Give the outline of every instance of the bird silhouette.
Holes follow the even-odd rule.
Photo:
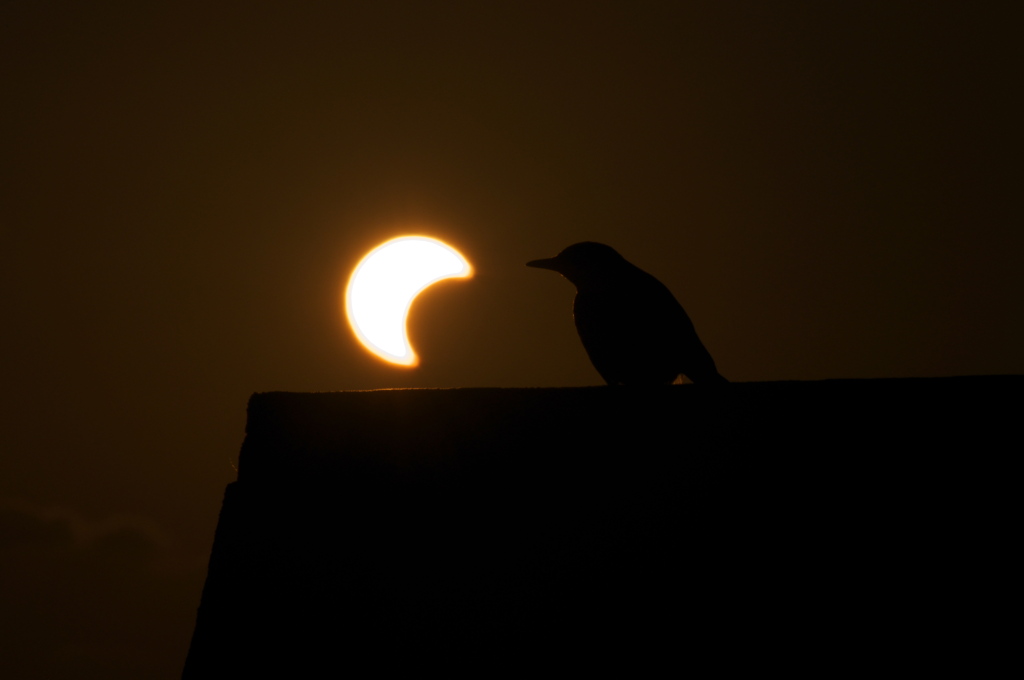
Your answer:
[[[555,257],[530,261],[526,266],[554,270],[566,278],[577,287],[573,310],[575,324],[582,343],[594,367],[609,385],[649,385],[670,384],[682,373],[694,383],[708,384],[728,382],[718,371],[710,354],[700,340],[688,315],[666,286],[653,276],[630,263],[611,247],[596,242],[582,242],[567,247]]]

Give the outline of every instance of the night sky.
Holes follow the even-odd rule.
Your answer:
[[[582,240],[603,241],[664,282],[684,305],[723,375],[741,381],[1023,373],[1024,353],[1019,11],[1015,3],[909,2],[392,2],[354,3],[4,3],[0,12],[2,303],[0,426],[0,676],[26,678],[173,678],[181,673],[224,486],[233,479],[249,395],[259,391],[335,391],[391,387],[566,386],[601,384],[572,327],[570,283],[524,264]],[[385,365],[360,347],[345,325],[339,299],[349,271],[369,248],[401,233],[423,233],[447,240],[471,260],[477,276],[438,284],[418,300],[409,326],[422,365],[412,370]]]

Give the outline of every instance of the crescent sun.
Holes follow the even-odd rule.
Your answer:
[[[419,360],[409,341],[407,330],[407,317],[414,299],[429,286],[444,279],[472,277],[472,266],[458,251],[437,239],[423,236],[402,236],[390,240],[376,247],[362,258],[349,278],[344,297],[346,314],[350,325],[359,341],[369,350],[383,360],[406,367],[417,366]]]

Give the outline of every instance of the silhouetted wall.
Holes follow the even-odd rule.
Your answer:
[[[308,394],[253,394],[237,480],[227,488],[184,678],[257,674],[390,673],[428,670],[487,676],[506,670],[567,670],[736,668],[833,669],[937,665],[977,670],[998,604],[1007,596],[1009,523],[996,490],[1016,455],[1022,377],[959,378],[730,384],[718,387],[402,390]]]

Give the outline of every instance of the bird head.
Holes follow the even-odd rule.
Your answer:
[[[594,242],[580,242],[567,247],[556,256],[552,258],[529,261],[527,266],[552,270],[560,273],[579,288],[597,286],[614,278],[619,271],[632,267],[619,253],[609,246]]]

